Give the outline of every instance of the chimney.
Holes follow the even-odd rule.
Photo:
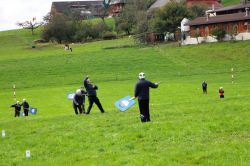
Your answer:
[[[214,12],[215,8],[214,4],[212,4],[212,5],[212,9]]]
[[[245,16],[247,17],[249,14],[249,8],[245,8],[245,12],[246,12]]]
[[[209,21],[209,13],[206,13],[206,21]]]

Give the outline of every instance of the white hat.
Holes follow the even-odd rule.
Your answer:
[[[77,95],[81,95],[81,89],[77,89],[76,92]]]
[[[27,100],[25,99],[23,99],[23,102]]]
[[[140,74],[139,72],[139,79],[144,79],[145,77],[145,73],[141,72]]]
[[[18,104],[19,102],[20,101],[15,102]]]
[[[220,87],[220,89],[223,89],[223,87]]]

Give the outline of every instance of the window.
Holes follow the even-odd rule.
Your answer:
[[[247,32],[248,32],[248,22],[244,22],[244,31]]]
[[[208,36],[209,34],[209,27],[207,26],[205,26],[205,35]]]

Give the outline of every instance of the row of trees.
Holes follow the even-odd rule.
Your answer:
[[[65,42],[82,42],[87,40],[94,39],[103,38],[107,34],[112,36],[112,34],[135,34],[135,36],[146,36],[142,34],[149,32],[153,32],[166,33],[164,32],[175,33],[183,18],[191,18],[204,15],[206,8],[203,6],[195,6],[191,8],[187,8],[184,4],[172,2],[168,4],[164,7],[158,10],[148,11],[149,7],[156,1],[154,0],[127,0],[125,5],[120,13],[114,17],[115,23],[115,29],[112,27],[107,25],[104,18],[107,14],[108,9],[104,8],[96,9],[99,14],[99,18],[103,20],[98,22],[90,21],[85,21],[89,16],[84,14],[79,11],[73,11],[69,14],[70,13],[65,14],[54,12],[47,14],[44,18],[44,23],[43,21],[44,29],[42,34],[42,38],[48,41],[56,41],[60,43]],[[30,22],[26,22],[26,26],[24,23],[18,25],[23,26],[30,27],[33,33],[34,29],[41,25]],[[142,41],[146,39],[142,39]]]
[[[154,11],[148,11],[148,4],[143,0],[128,0],[129,3],[125,6],[119,15],[115,18],[116,26],[118,31],[123,31],[127,34],[144,34],[148,32],[153,32],[164,33],[168,32],[171,33],[175,33],[178,29],[183,18],[187,18],[191,19],[199,16],[203,16],[205,12],[206,8],[205,6],[194,6],[188,9],[183,3],[177,3],[173,2],[168,4],[164,7],[160,9]],[[146,35],[141,35],[144,36]]]

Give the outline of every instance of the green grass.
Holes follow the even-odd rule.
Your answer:
[[[240,4],[242,2],[239,0],[222,0],[222,5],[224,6],[228,6]]]
[[[0,130],[6,130],[6,137],[0,140],[0,165],[129,165],[249,165],[250,133],[250,102],[250,66],[250,41],[230,43],[228,42],[179,47],[173,44],[107,50],[103,47],[126,44],[133,44],[133,40],[128,38],[123,39],[72,45],[73,52],[65,52],[62,45],[47,44],[37,45],[37,49],[31,49],[32,41],[40,36],[30,36],[29,31],[25,30],[0,32],[0,100]],[[125,95],[133,95],[133,89],[137,80],[137,76],[143,70],[149,80],[162,82],[158,89],[151,90],[151,123],[142,124],[139,120],[138,106],[136,105],[126,112],[120,112],[114,107],[114,102]],[[104,107],[106,113],[101,114],[97,107],[93,107],[90,115],[75,116],[72,107],[72,102],[65,97],[68,92],[73,92],[82,85],[83,76],[88,74],[99,88],[98,96]],[[9,107],[13,102],[12,83],[16,83],[18,100],[27,99],[30,105],[38,108],[38,115],[24,118],[14,118],[13,109]],[[201,84],[204,79],[208,82],[208,95],[201,94]],[[225,99],[220,99],[217,91],[221,85],[225,90]],[[231,83],[231,70],[234,66],[236,79],[234,84]],[[31,150],[31,158],[25,159],[25,153],[27,149]]]

